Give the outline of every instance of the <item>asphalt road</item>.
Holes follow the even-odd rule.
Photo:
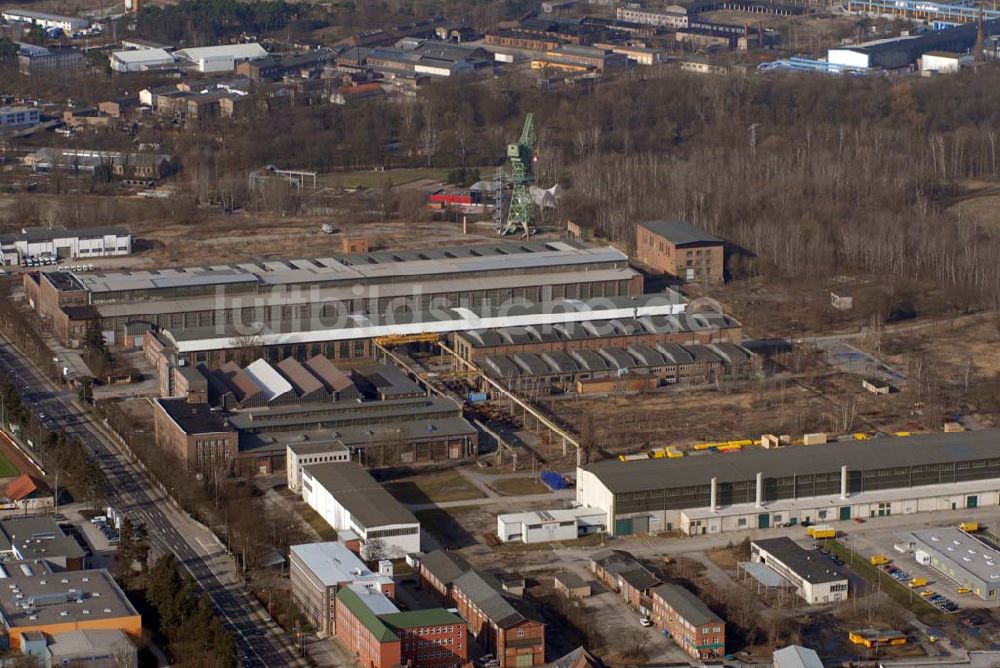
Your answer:
[[[232,631],[237,644],[242,666],[249,668],[301,665],[301,660],[293,656],[282,636],[284,632],[269,619],[261,605],[246,591],[222,546],[211,532],[181,511],[161,493],[93,422],[92,416],[74,405],[73,396],[60,390],[12,347],[6,338],[0,336],[0,375],[9,378],[20,391],[24,402],[41,418],[47,428],[57,430],[61,428],[80,439],[91,456],[97,459],[109,481],[108,500],[111,505],[145,524],[154,558],[171,551],[209,596],[228,629]]]

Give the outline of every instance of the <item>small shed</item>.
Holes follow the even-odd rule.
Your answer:
[[[509,576],[502,579],[501,584],[503,591],[514,596],[520,597],[524,595],[526,584],[524,577]]]
[[[847,291],[841,290],[830,291],[830,298],[831,304],[835,309],[843,311],[850,311],[853,307],[853,296]]]
[[[594,226],[591,224],[569,220],[567,220],[566,227],[567,236],[578,239],[586,239],[593,238],[594,234]]]
[[[554,581],[554,586],[557,593],[568,598],[588,598],[591,594],[591,585],[577,574],[569,572],[564,572],[555,576]]]
[[[862,380],[862,387],[866,390],[877,395],[886,395],[890,394],[892,387],[886,380],[869,377]]]

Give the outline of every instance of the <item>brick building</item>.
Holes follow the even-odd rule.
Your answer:
[[[630,553],[620,550],[604,550],[591,555],[591,566],[596,578],[618,593],[636,610],[649,609],[649,596],[652,590],[662,583],[659,577],[642,564]]]
[[[659,220],[640,223],[636,228],[636,258],[652,270],[673,275],[684,280],[711,283],[722,283],[724,279],[724,243],[722,239],[701,230],[684,221],[672,220]]]
[[[434,609],[400,612],[392,602],[379,591],[349,584],[338,591],[336,597],[336,637],[353,655],[354,660],[364,668],[391,668],[402,665],[418,668],[459,668],[468,662],[467,626],[460,617],[443,609]]]
[[[557,37],[541,33],[524,31],[516,30],[499,30],[486,35],[484,42],[488,45],[536,51],[545,51],[557,48],[564,42]]]
[[[184,398],[154,399],[154,430],[158,446],[170,451],[188,465],[195,468],[212,463],[223,463],[227,465],[235,459],[238,453],[238,434],[225,418],[210,409],[207,404],[188,403]]]
[[[650,593],[649,615],[652,621],[657,627],[667,632],[677,645],[698,661],[722,658],[725,654],[725,622],[708,608],[702,601],[686,588],[673,584],[663,584],[653,589]]]
[[[471,570],[471,566],[459,553],[436,550],[421,558],[419,569],[419,574],[421,587],[434,595],[442,605],[454,605],[452,587],[455,580],[465,573]]]
[[[493,576],[470,570],[453,581],[452,596],[460,615],[468,624],[469,631],[484,650],[494,654],[499,662],[499,668],[519,668],[545,664],[545,624],[531,605],[525,601],[505,594],[499,581]]]

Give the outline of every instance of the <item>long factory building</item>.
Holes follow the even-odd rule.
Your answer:
[[[582,506],[604,510],[608,532],[613,535],[653,533],[678,530],[690,535],[716,533],[810,522],[827,522],[1000,504],[1000,453],[997,449],[1000,429],[971,432],[934,434],[767,449],[756,448],[728,454],[714,453],[677,458],[630,461],[607,460],[577,468],[577,502]]]
[[[24,286],[40,316],[51,321],[53,332],[66,346],[81,342],[92,322],[98,322],[108,344],[131,346],[142,342],[142,329],[172,329],[214,328],[221,331],[234,323],[296,323],[299,330],[320,320],[353,315],[379,317],[389,314],[399,317],[433,308],[456,307],[479,309],[519,300],[532,302],[640,295],[644,289],[642,275],[629,267],[627,255],[611,247],[592,248],[575,241],[523,241],[421,250],[372,252],[299,260],[254,262],[226,265],[100,273],[51,272],[26,277]]]
[[[400,312],[389,316],[355,313],[307,322],[278,322],[253,330],[252,340],[255,351],[272,363],[287,356],[302,360],[321,353],[333,360],[366,359],[374,356],[374,340],[380,337],[431,334],[445,336],[472,329],[508,327],[530,327],[547,330],[562,324],[630,318],[659,317],[683,314],[687,301],[675,291],[632,296],[611,296],[584,300],[563,298],[542,302],[524,301],[498,305],[484,305],[477,308],[447,307],[419,312]],[[171,328],[146,332],[147,358],[155,348],[158,354],[193,364],[204,363],[215,367],[240,357],[247,347],[246,333],[231,325],[227,327]]]

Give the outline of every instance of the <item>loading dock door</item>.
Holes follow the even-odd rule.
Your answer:
[[[770,515],[767,513],[763,513],[758,515],[758,528],[769,528],[770,524]]]
[[[642,517],[635,517],[632,521],[632,532],[635,534],[649,534],[649,516],[644,516]]]
[[[850,506],[839,507],[839,520],[851,520],[851,510]]]
[[[978,495],[971,495],[967,497],[967,508],[978,508]]]
[[[621,536],[622,535],[631,535],[633,532],[633,522],[631,517],[626,519],[619,519],[615,521],[615,535]]]

